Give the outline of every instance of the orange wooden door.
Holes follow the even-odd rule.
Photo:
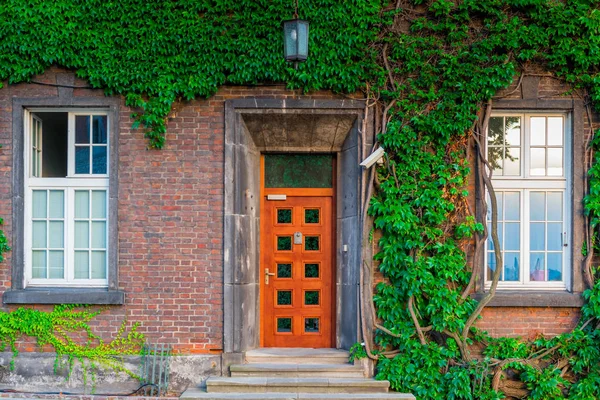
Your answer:
[[[334,218],[333,189],[264,189],[261,219],[261,251],[262,345],[266,347],[334,347],[333,298],[334,239],[333,224]],[[268,200],[268,194],[275,194],[280,198],[286,195],[285,200]]]

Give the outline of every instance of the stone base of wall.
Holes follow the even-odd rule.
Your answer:
[[[68,368],[65,364],[54,371],[56,353],[21,353],[16,357],[14,370],[10,371],[11,352],[0,352],[0,389],[10,389],[22,392],[42,393],[46,392],[70,394],[88,394],[92,392],[91,374],[87,373],[87,384],[84,384],[84,375],[81,363],[76,361],[71,376],[68,378]],[[169,392],[181,392],[189,387],[202,386],[208,377],[221,375],[221,355],[175,355],[171,357]],[[100,367],[95,372],[95,394],[125,395],[131,393],[141,386],[141,382],[122,372],[116,372],[109,368]],[[141,357],[128,356],[123,358],[125,367],[129,370],[139,374],[141,367]]]

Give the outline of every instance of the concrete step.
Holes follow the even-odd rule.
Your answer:
[[[363,366],[344,363],[346,364],[314,364],[292,363],[251,363],[247,364],[239,364],[230,366],[231,377],[316,377],[339,378],[365,378]]]
[[[194,388],[185,391],[180,397],[181,400],[192,400],[196,399],[209,400],[415,400],[414,395],[393,392],[383,393],[291,393],[287,392],[275,393],[209,393],[202,389]]]
[[[336,349],[293,348],[262,348],[251,350],[246,353],[246,362],[251,363],[295,363],[318,364],[341,364],[348,363],[349,355],[348,351]]]
[[[389,388],[389,382],[363,378],[319,378],[315,377],[299,378],[269,377],[212,377],[206,380],[207,393],[288,393],[292,392],[301,393],[387,393]]]

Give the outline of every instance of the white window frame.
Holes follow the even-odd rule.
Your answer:
[[[25,287],[51,287],[55,286],[66,287],[107,287],[109,282],[109,275],[108,256],[110,244],[108,235],[109,219],[109,186],[110,144],[111,137],[110,126],[111,114],[104,109],[59,108],[32,108],[24,111],[24,159],[28,161],[24,165],[24,262],[25,268],[24,273]],[[61,279],[40,278],[34,279],[32,275],[32,196],[33,190],[43,190],[45,189],[60,189],[65,191],[64,220],[65,278]],[[106,203],[106,251],[107,255],[106,270],[106,279],[74,279],[74,195],[76,190],[92,190],[99,189],[105,190],[107,194]],[[33,113],[42,113],[68,113],[67,168],[67,177],[63,178],[39,177],[33,177],[31,173],[31,122],[35,117]],[[100,115],[108,117],[106,126],[107,132],[107,174],[74,174],[75,158],[74,150],[75,134],[75,115]]]
[[[572,283],[572,261],[570,248],[572,239],[571,227],[572,215],[571,215],[573,196],[571,188],[572,164],[572,130],[571,113],[549,111],[545,112],[535,111],[511,112],[493,111],[491,117],[520,117],[522,122],[520,152],[520,176],[492,176],[492,184],[496,192],[520,192],[520,244],[519,281],[501,281],[497,284],[499,289],[512,290],[565,290],[570,288]],[[562,281],[530,281],[530,195],[531,191],[563,192],[563,236]],[[530,147],[530,117],[563,117],[563,176],[531,176],[529,151]],[[491,285],[491,277],[488,273],[488,257],[494,254],[488,252],[488,244],[486,240],[484,255],[484,275],[485,289],[489,289]],[[491,240],[491,231],[488,235],[488,241]],[[486,155],[487,153],[487,136],[486,138]]]

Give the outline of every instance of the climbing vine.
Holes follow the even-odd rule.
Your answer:
[[[122,323],[114,339],[107,343],[93,332],[89,324],[92,319],[101,313],[101,310],[92,311],[86,307],[79,307],[75,305],[58,305],[50,312],[27,308],[19,308],[11,312],[0,312],[0,352],[8,348],[14,353],[9,368],[14,369],[15,358],[18,354],[18,340],[27,337],[35,338],[40,349],[49,345],[56,354],[55,365],[55,371],[66,363],[69,378],[76,361],[80,361],[83,371],[84,384],[91,377],[93,386],[95,379],[94,371],[100,366],[107,367],[119,372],[123,372],[135,378],[133,372],[124,367],[123,363],[119,357],[126,355],[140,355],[145,336],[137,331],[138,324],[134,324],[127,331],[126,320]]]
[[[9,83],[36,82],[34,77],[55,64],[72,69],[93,88],[103,88],[107,95],[123,94],[127,105],[136,109],[136,124],[144,125],[151,149],[163,147],[167,135],[165,121],[174,102],[210,96],[223,84],[260,84],[266,82],[286,82],[290,88],[344,92],[365,91],[368,112],[375,114],[378,145],[386,150],[385,164],[369,173],[366,194],[371,200],[366,206],[381,237],[375,257],[385,278],[372,300],[362,301],[362,313],[374,327],[374,339],[368,326],[364,326],[365,349],[354,349],[378,360],[378,377],[390,380],[393,388],[426,399],[496,399],[508,397],[592,399],[600,392],[600,284],[593,263],[595,233],[600,225],[600,134],[586,144],[585,162],[590,170],[587,180],[584,275],[587,287],[581,321],[572,332],[529,342],[512,338],[493,338],[473,326],[496,291],[500,268],[495,272],[489,294],[480,303],[470,298],[479,271],[478,256],[486,240],[493,240],[498,248],[496,203],[493,194],[480,215],[469,205],[468,178],[473,173],[477,184],[492,194],[491,169],[482,148],[495,95],[530,73],[568,82],[572,89],[566,96],[580,96],[586,104],[589,126],[594,126],[590,108],[600,109],[600,14],[598,0],[357,0],[351,1],[313,0],[300,1],[300,15],[311,22],[310,59],[296,70],[282,60],[280,22],[293,14],[293,1],[177,0],[157,4],[141,0],[114,1],[98,0],[6,0],[0,10],[0,79]],[[481,219],[489,208],[493,221],[490,232]],[[373,265],[365,258],[361,281],[372,272]],[[83,354],[81,348],[66,349],[62,354]],[[0,234],[0,254],[7,249]],[[498,252],[496,265],[504,265]],[[466,259],[473,251],[475,263]],[[15,344],[8,335],[4,343]]]

